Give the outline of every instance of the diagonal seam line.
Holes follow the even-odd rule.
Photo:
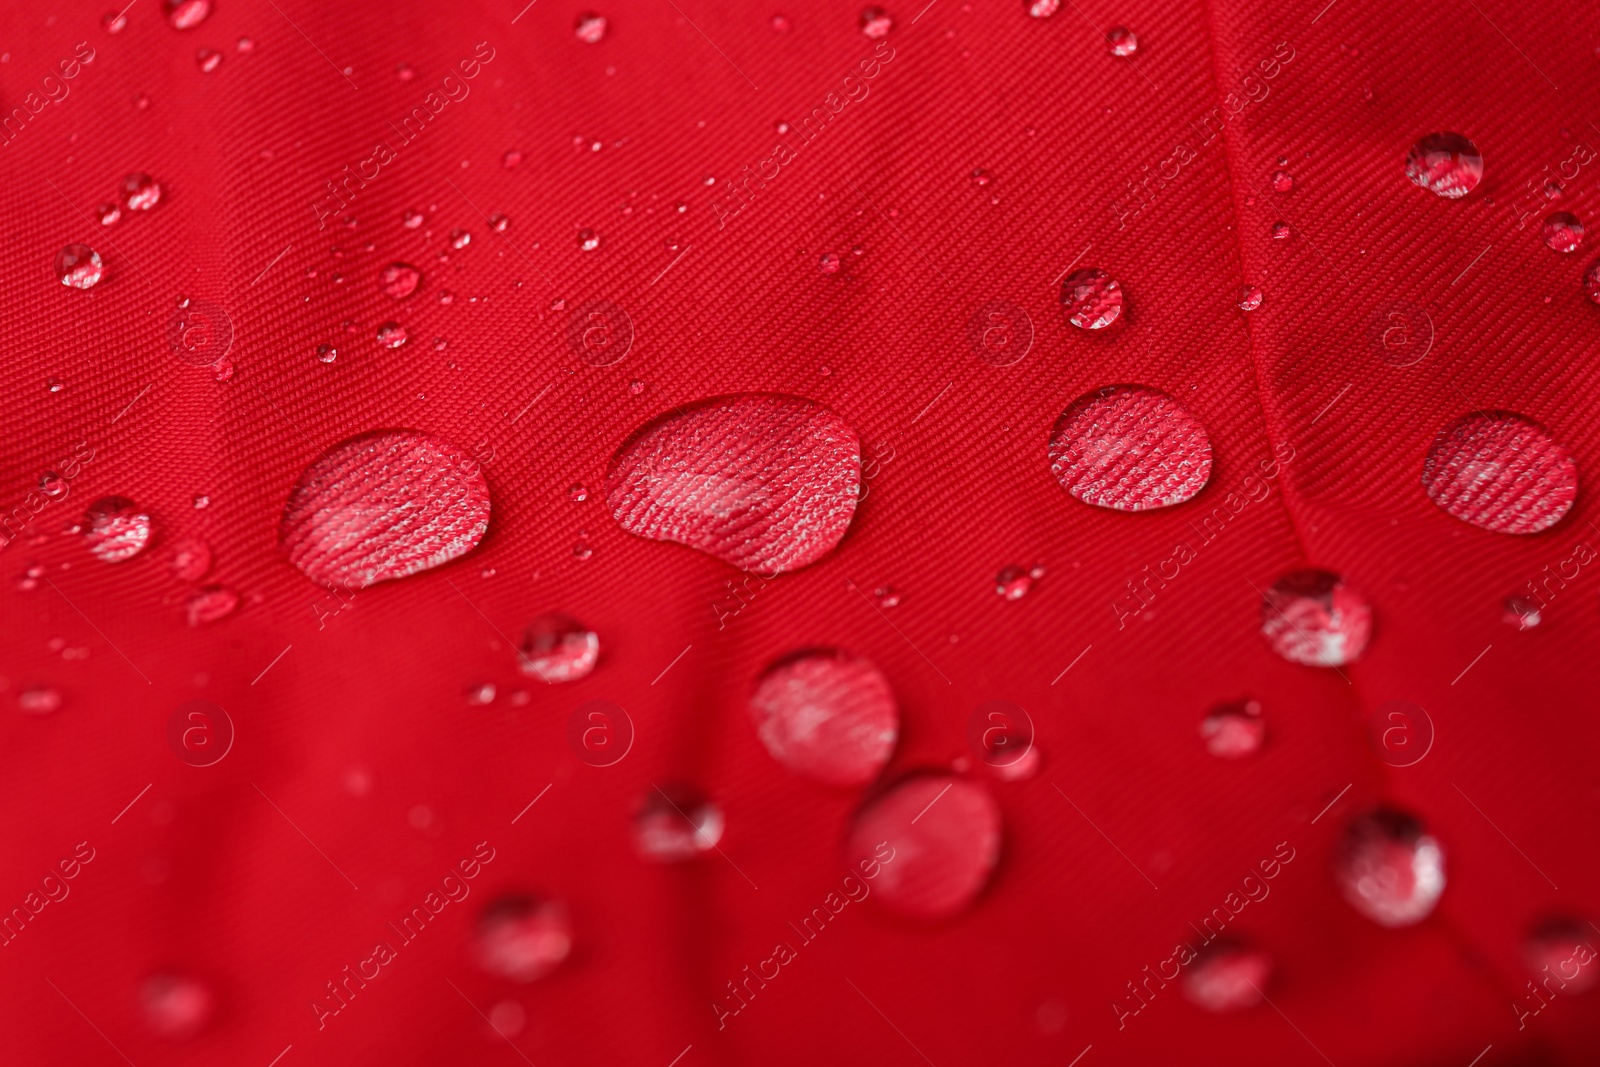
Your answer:
[[[1559,887],[1549,878],[1505,832],[1484,813],[1482,809],[1465,794],[1456,783],[1451,783],[1463,797],[1507,842],[1515,850],[1555,889],[1559,891]]]
[[[348,75],[340,68],[285,14],[273,0],[267,0],[270,6],[305,40],[353,89],[359,92],[358,88]]]
[[[115,1045],[103,1031],[73,1002],[56,986],[54,982],[46,978],[47,983],[95,1030],[121,1057],[133,1067],[133,1061]]]
[[[353,889],[359,891],[359,887],[316,845],[305,833],[264,793],[256,783],[251,783],[268,803],[314,848],[345,880],[351,884]]]
[[[1106,841],[1154,888],[1159,892],[1159,888],[1112,840],[1060,789],[1059,785],[1052,781],[1052,786]]]
[[[933,1062],[892,1020],[849,979],[845,978],[846,982],[896,1031],[931,1067],[936,1067]]]
[[[847,585],[854,591],[887,622],[906,642],[915,651],[949,684],[954,685],[951,681],[926,654],[922,652],[878,606],[872,603],[850,579],[845,578]]]

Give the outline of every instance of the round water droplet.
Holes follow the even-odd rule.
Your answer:
[[[1037,575],[1033,570],[1013,565],[1002,568],[997,574],[995,581],[995,593],[1004,599],[1010,601],[1019,600],[1030,592]]]
[[[421,273],[414,266],[401,262],[394,262],[384,268],[380,274],[380,288],[385,295],[396,300],[406,299],[416,291],[422,280]]]
[[[230,615],[237,609],[239,602],[239,595],[228,587],[213,585],[202,588],[190,597],[186,604],[186,612],[188,623],[191,627],[197,627],[217,621]]]
[[[187,30],[197,26],[207,18],[211,11],[211,0],[164,0],[164,10],[169,23],[174,29]]]
[[[1532,629],[1538,626],[1542,620],[1541,607],[1534,601],[1524,596],[1514,595],[1504,599],[1502,613],[1502,621],[1520,631]]]
[[[1600,963],[1596,962],[1593,944],[1593,927],[1576,919],[1564,916],[1551,916],[1538,921],[1531,930],[1524,946],[1524,959],[1537,984],[1543,987],[1543,991],[1572,995],[1583,993],[1595,987],[1600,978]]]
[[[1331,571],[1307,569],[1284,575],[1267,590],[1261,606],[1261,632],[1276,653],[1292,662],[1313,666],[1341,666],[1356,660],[1364,651],[1371,636],[1372,612],[1366,598]]]
[[[505,152],[502,157],[502,165],[506,170],[514,169],[519,166],[523,162],[524,156],[523,151],[516,149],[510,149]]]
[[[1366,917],[1386,927],[1402,927],[1418,923],[1432,912],[1446,885],[1443,850],[1437,840],[1412,816],[1396,811],[1381,809],[1352,821],[1338,846],[1335,858],[1335,877],[1340,890],[1347,901]]]
[[[1547,246],[1556,251],[1563,253],[1575,252],[1581,244],[1586,229],[1576,215],[1569,212],[1556,212],[1545,218],[1542,227],[1542,235]]]
[[[21,710],[29,714],[42,715],[53,713],[60,709],[63,699],[60,691],[52,687],[27,687],[18,692],[18,705]]]
[[[867,659],[831,650],[817,650],[794,654],[775,663],[763,674],[749,705],[759,738],[773,758],[793,772],[834,786],[862,785],[874,778],[889,759],[898,736],[898,713],[892,689],[883,674]]]
[[[1136,34],[1128,28],[1119,26],[1107,31],[1106,40],[1109,51],[1115,56],[1126,57],[1134,55],[1138,50],[1139,42]]]
[[[1270,231],[1272,239],[1281,241],[1286,240],[1291,236],[1292,232],[1290,227],[1286,222],[1278,221],[1273,224]]]
[[[149,515],[128,499],[111,495],[95,501],[89,506],[82,522],[83,535],[90,551],[96,558],[109,563],[123,562],[139,554],[149,545],[153,531],[153,526]]]
[[[819,258],[818,266],[821,273],[832,274],[839,272],[841,265],[841,260],[838,254],[830,252],[822,254]]]
[[[986,790],[975,783],[943,775],[921,775],[906,780],[868,803],[856,816],[846,846],[847,863],[854,870],[880,870],[873,896],[884,906],[903,915],[926,920],[949,918],[969,908],[984,888],[999,858],[1001,839],[1000,810]]]
[[[41,474],[38,484],[40,493],[50,499],[59,499],[65,495],[69,487],[67,480],[61,477],[56,471],[48,470]]]
[[[64,388],[64,384],[60,379],[53,377],[47,378],[47,391],[52,394],[60,393]]]
[[[82,290],[92,288],[101,280],[104,270],[102,259],[93,249],[83,244],[75,243],[64,246],[55,258],[54,269],[59,280],[66,286]]]
[[[1055,14],[1060,5],[1060,0],[1025,0],[1026,8],[1029,15],[1034,18],[1046,18]]]
[[[1122,313],[1124,300],[1120,283],[1103,270],[1089,267],[1072,273],[1061,283],[1060,300],[1064,313],[1072,325],[1084,330],[1098,330],[1109,326],[1117,320]]]
[[[410,430],[368,434],[340,443],[307,468],[290,494],[281,523],[280,540],[291,561],[313,581],[355,590],[436,567],[472,550],[486,533],[490,514],[489,492],[480,465],[460,449],[440,439]]]
[[[1263,291],[1257,286],[1247,284],[1240,289],[1236,306],[1245,311],[1253,311],[1261,305],[1264,297]]]
[[[1573,506],[1577,489],[1577,468],[1569,453],[1540,426],[1517,414],[1501,411],[1471,413],[1446,426],[1437,437],[1424,464],[1421,481],[1429,497],[1442,509],[1462,521],[1496,532],[1526,535],[1544,530],[1561,520]]]
[[[601,245],[601,236],[592,229],[584,228],[577,233],[577,244],[581,250],[587,252],[596,250]]]
[[[1294,179],[1288,172],[1280,169],[1274,172],[1271,178],[1271,183],[1274,190],[1281,193],[1291,192],[1294,187]]]
[[[198,537],[187,536],[179,539],[172,547],[169,566],[173,576],[182,581],[193,582],[201,580],[210,570],[214,557],[208,544]]]
[[[1408,152],[1405,162],[1406,175],[1413,183],[1442,197],[1454,199],[1466,196],[1477,187],[1483,177],[1483,160],[1475,144],[1460,134],[1448,132],[1428,134],[1419,139]]]
[[[193,1038],[207,1026],[216,1009],[216,996],[209,985],[194,976],[181,974],[159,974],[147,979],[141,991],[141,1002],[146,1023],[158,1037],[181,1042]]]
[[[163,188],[160,183],[149,175],[141,172],[133,172],[123,178],[120,188],[121,203],[128,211],[146,211],[155,207],[162,200]]]
[[[1125,511],[1141,511],[1183,503],[1197,494],[1208,482],[1212,464],[1212,448],[1204,428],[1169,395],[1144,386],[1122,385],[1102,388],[1076,399],[1057,420],[1048,446],[1052,472],[1070,494],[1086,504]]]
[[[584,502],[588,497],[588,491],[586,487],[580,483],[576,483],[569,487],[568,495],[570,500],[574,502]]]
[[[486,706],[493,703],[497,694],[497,686],[492,682],[474,682],[468,685],[463,694],[466,702],[469,706]]]
[[[598,635],[570,618],[554,613],[541,616],[530,623],[523,640],[519,660],[522,672],[552,684],[576,681],[588,676],[597,664],[600,648]]]
[[[103,202],[96,207],[95,212],[96,217],[102,226],[110,226],[120,221],[122,215],[121,208],[114,202]]]
[[[633,826],[636,847],[642,857],[658,862],[677,862],[690,859],[715,847],[723,834],[724,818],[721,810],[693,788],[682,786],[667,786],[652,789],[646,794],[635,816]]]
[[[405,228],[410,229],[416,229],[421,227],[426,220],[426,216],[421,212],[415,209],[407,209],[402,216],[402,223]]]
[[[521,894],[512,894],[500,898],[487,905],[479,918],[474,936],[473,953],[477,965],[489,975],[519,983],[530,983],[551,974],[570,955],[572,947],[572,927],[566,908],[559,902]]]
[[[1201,722],[1200,732],[1207,750],[1211,755],[1228,759],[1244,758],[1259,751],[1264,741],[1266,729],[1259,702],[1251,700],[1213,708]]]
[[[465,248],[471,243],[471,235],[469,231],[459,228],[451,230],[448,236],[449,243],[452,248],[458,250]]]
[[[776,32],[787,32],[790,28],[791,24],[789,19],[784,14],[774,14],[771,19],[771,27]]]
[[[1206,951],[1184,971],[1183,992],[1189,1000],[1208,1011],[1225,1012],[1248,1008],[1259,1003],[1272,971],[1271,960],[1265,953],[1236,944],[1221,942]]]
[[[880,7],[870,6],[862,9],[859,16],[858,22],[861,32],[870,39],[880,39],[886,37],[893,27],[893,18]]]
[[[490,227],[497,232],[503,233],[507,231],[512,223],[509,217],[501,213],[497,213],[490,216],[487,221]]]
[[[608,26],[607,20],[604,16],[591,12],[586,12],[577,16],[575,23],[575,34],[579,40],[589,44],[598,44],[605,37]]]
[[[327,363],[331,363],[335,362],[338,356],[338,350],[332,345],[324,343],[325,344],[319,344],[315,350],[315,357],[320,362]]]
[[[196,64],[202,73],[212,73],[220,66],[223,56],[218,50],[205,47],[197,49],[196,56]]]
[[[608,464],[606,502],[611,513],[623,530],[644,538],[684,544],[746,570],[760,571],[768,579],[818,560],[842,540],[855,512],[861,481],[860,443],[854,431],[829,409],[803,398],[773,394],[742,394],[705,400],[662,416],[633,432]]]
[[[408,338],[406,329],[399,324],[391,321],[382,324],[378,327],[375,337],[380,346],[387,349],[395,349],[405,344]]]

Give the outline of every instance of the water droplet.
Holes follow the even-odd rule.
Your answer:
[[[521,894],[512,894],[497,899],[485,908],[478,921],[474,937],[473,954],[479,967],[489,975],[519,983],[531,983],[552,973],[571,953],[573,933],[567,910],[560,902]]]
[[[575,22],[575,34],[579,40],[589,44],[597,44],[605,37],[608,26],[607,20],[604,16],[591,12],[586,12],[579,15]]]
[[[203,494],[197,494],[192,499],[192,505],[197,511],[208,507],[211,501],[209,495]]]
[[[103,202],[96,207],[95,214],[102,227],[113,225],[121,220],[121,208],[114,202]]]
[[[886,37],[894,25],[892,17],[880,7],[870,6],[862,9],[859,16],[858,22],[861,32],[870,39],[880,39]]]
[[[1106,39],[1109,50],[1114,56],[1125,57],[1134,55],[1138,50],[1139,42],[1136,34],[1127,27],[1114,27],[1106,33]]]
[[[1261,749],[1266,731],[1259,702],[1252,700],[1217,707],[1210,711],[1202,721],[1199,731],[1210,754],[1221,758],[1236,759],[1252,755]]]
[[[516,149],[510,149],[505,152],[502,157],[502,162],[503,168],[509,170],[514,169],[519,166],[523,162],[524,156],[523,151]]]
[[[1502,609],[1502,621],[1520,631],[1532,629],[1538,626],[1542,620],[1541,607],[1530,599],[1516,594],[1505,599]]]
[[[1034,18],[1046,18],[1055,14],[1060,5],[1060,0],[1026,0],[1026,8],[1029,15]]]
[[[422,281],[422,275],[417,268],[402,262],[393,262],[383,269],[380,275],[380,286],[383,293],[390,298],[397,300],[405,299],[414,293]]]
[[[594,551],[591,545],[582,537],[580,532],[580,538],[574,545],[572,553],[575,558],[581,561],[585,561],[593,557]]]
[[[251,54],[255,49],[255,41],[249,37],[240,37],[236,43],[236,51],[242,54]]]
[[[631,395],[638,396],[642,395],[648,390],[648,385],[643,381],[638,379],[634,379],[629,382],[628,388]]]
[[[29,714],[42,715],[53,713],[60,709],[63,699],[60,691],[52,687],[27,687],[18,692],[18,705],[21,710]]]
[[[1242,287],[1239,292],[1237,304],[1240,309],[1246,311],[1253,311],[1261,305],[1264,297],[1263,291],[1257,286],[1247,284]]]
[[[635,844],[640,856],[658,862],[677,862],[690,859],[715,847],[720,840],[724,829],[724,817],[720,809],[694,788],[683,786],[668,786],[661,788],[652,788],[644,797],[633,821]]]
[[[315,350],[316,359],[320,362],[327,363],[333,363],[337,358],[338,354],[337,350],[333,345],[324,343],[317,346]]]
[[[408,336],[405,328],[397,323],[391,321],[382,324],[378,327],[375,337],[382,348],[395,349],[405,344]]]
[[[175,578],[187,582],[196,582],[204,578],[212,566],[213,554],[208,544],[199,537],[187,536],[178,540],[172,547],[169,567]]]
[[[1078,398],[1057,419],[1048,448],[1052,472],[1070,494],[1084,503],[1124,511],[1141,511],[1183,503],[1197,494],[1208,482],[1212,464],[1212,449],[1204,428],[1169,395],[1142,385],[1107,386]]]
[[[981,168],[972,171],[970,176],[974,185],[981,187],[985,187],[991,183],[992,177],[988,171]]]
[[[898,736],[898,713],[893,692],[886,677],[867,659],[831,650],[810,650],[783,658],[764,671],[749,706],[760,740],[775,760],[797,774],[836,786],[862,785],[874,778],[889,759]]]
[[[197,26],[207,18],[211,11],[211,0],[165,0],[164,9],[169,23],[174,29],[187,30]]]
[[[1586,228],[1576,215],[1569,212],[1555,212],[1543,221],[1542,230],[1543,239],[1549,248],[1562,253],[1572,253],[1580,247]]]
[[[984,788],[972,782],[944,775],[920,775],[906,780],[870,802],[856,815],[845,850],[850,867],[864,872],[878,866],[874,898],[893,911],[918,919],[935,920],[954,916],[970,907],[986,885],[999,858],[1001,839],[1000,810]]]
[[[577,233],[577,244],[582,251],[589,252],[597,249],[601,243],[601,236],[592,229],[584,228]]]
[[[196,50],[196,64],[202,73],[212,73],[219,67],[223,59],[223,54],[214,49],[203,47]]]
[[[1097,330],[1110,326],[1122,313],[1124,300],[1120,283],[1103,270],[1090,268],[1074,272],[1063,281],[1060,292],[1060,302],[1069,322],[1080,329]]]
[[[1294,178],[1286,171],[1280,169],[1274,172],[1271,178],[1271,183],[1274,190],[1280,193],[1290,192],[1294,187]]]
[[[224,358],[213,365],[213,376],[215,381],[222,382],[226,382],[231,380],[234,370],[234,365],[231,360]]]
[[[230,615],[236,610],[239,602],[239,595],[228,587],[213,585],[202,588],[190,597],[186,604],[187,621],[191,627],[197,627],[217,621]]]
[[[1307,568],[1283,576],[1267,590],[1261,605],[1261,632],[1276,653],[1292,662],[1313,666],[1341,666],[1354,661],[1364,652],[1371,635],[1372,611],[1365,597],[1332,572]]]
[[[537,677],[549,685],[580,680],[592,673],[598,661],[600,644],[597,634],[568,617],[554,613],[541,616],[530,623],[523,640],[519,660],[523,673]]]
[[[40,493],[52,500],[61,498],[65,495],[69,488],[67,480],[63,478],[55,470],[47,470],[41,474],[38,484]]]
[[[1043,567],[1024,568],[1013,564],[1003,568],[997,573],[995,581],[995,593],[1007,601],[1019,600],[1030,592],[1035,581],[1044,575]]]
[[[1213,1012],[1227,1012],[1251,1007],[1259,1003],[1272,972],[1271,959],[1262,951],[1224,942],[1207,949],[1184,973],[1183,988],[1185,996],[1200,1007]]]
[[[125,497],[109,496],[95,501],[88,508],[82,522],[84,537],[90,551],[96,558],[109,563],[123,562],[141,553],[150,544],[153,528],[150,516]]]
[[[107,33],[112,34],[120,33],[127,26],[127,19],[123,12],[107,12],[102,20],[103,26]]]
[[[452,248],[458,250],[465,248],[471,243],[471,235],[469,231],[461,228],[456,228],[451,230],[448,236],[449,243]]]
[[[884,585],[874,588],[873,597],[878,607],[886,609],[897,607],[902,601],[902,596],[896,588],[890,585]]]
[[[1403,927],[1419,922],[1432,912],[1446,885],[1443,850],[1415,817],[1396,811],[1382,809],[1353,819],[1338,846],[1335,858],[1335,878],[1345,899],[1366,917],[1386,927]]]
[[[485,681],[474,683],[468,686],[464,693],[464,699],[469,706],[486,706],[493,703],[497,694],[497,688],[494,683]]]
[[[141,1002],[146,1023],[157,1036],[174,1041],[188,1040],[201,1032],[211,1020],[216,1008],[216,996],[210,986],[194,976],[171,973],[154,975],[145,982],[141,991]]]
[[[487,221],[490,227],[497,232],[503,233],[508,231],[511,221],[507,215],[497,213],[490,216]]]
[[[1428,134],[1419,139],[1408,152],[1405,162],[1406,175],[1413,183],[1442,197],[1454,199],[1466,196],[1477,187],[1483,177],[1483,160],[1475,144],[1460,134],[1448,132]]]
[[[402,216],[402,223],[405,228],[410,229],[416,229],[421,227],[426,220],[426,216],[421,212],[415,209],[407,209]]]
[[[1285,240],[1289,238],[1292,232],[1290,226],[1285,222],[1279,221],[1272,224],[1270,232],[1272,239],[1277,240]]]
[[[829,409],[803,398],[773,394],[743,394],[709,399],[660,417],[633,432],[608,465],[606,502],[618,525],[639,537],[685,544],[743,569],[761,571],[768,577],[814,562],[840,542],[855,512],[860,486],[860,444],[854,431]]]
[[[781,14],[772,15],[771,24],[772,29],[777,32],[786,32],[791,28],[790,20],[785,16]]]
[[[61,379],[53,377],[47,378],[47,391],[52,394],[60,393],[64,388],[64,384]]]
[[[488,1012],[488,1021],[491,1028],[506,1038],[517,1037],[526,1027],[526,1011],[517,1001],[503,1000],[495,1003]]]
[[[490,514],[490,494],[479,464],[461,450],[442,440],[412,430],[378,432],[346,440],[305,469],[286,503],[280,534],[281,542],[291,561],[313,581],[354,590],[436,567],[471,551],[486,533]]]
[[[1515,534],[1534,534],[1559,522],[1572,507],[1577,491],[1577,470],[1570,454],[1537,424],[1509,411],[1474,412],[1446,426],[1438,435],[1424,463],[1421,484],[1434,503],[1458,519],[1491,531]]]
[[[833,274],[839,272],[841,265],[841,260],[838,254],[830,252],[821,255],[818,262],[819,270],[825,274]]]
[[[102,259],[93,249],[84,244],[74,243],[63,247],[54,260],[55,274],[65,286],[82,290],[91,288],[101,280],[104,272]]]
[[[139,172],[127,174],[122,181],[120,188],[120,195],[123,206],[129,211],[146,211],[152,209],[160,202],[164,190],[160,183],[149,175]]]
[[[1591,926],[1571,917],[1553,916],[1542,919],[1534,925],[1524,945],[1524,959],[1529,969],[1538,979],[1546,992],[1556,992],[1548,984],[1552,976],[1560,993],[1568,995],[1580,994],[1594,987],[1600,978],[1600,967],[1596,967],[1592,943]]]

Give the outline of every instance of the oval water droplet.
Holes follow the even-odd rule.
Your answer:
[[[635,846],[642,857],[658,862],[677,862],[690,859],[715,847],[721,839],[725,820],[720,809],[692,787],[670,785],[662,788],[651,788],[642,801],[633,821]]]
[[[480,465],[455,445],[413,430],[375,432],[342,442],[307,467],[288,498],[279,537],[291,561],[313,581],[353,589],[427,570],[463,555],[477,545],[489,527],[490,495]]]
[[[114,202],[103,202],[96,207],[95,216],[102,226],[110,226],[120,221],[122,213],[121,208]]]
[[[22,689],[18,694],[18,705],[21,710],[29,714],[42,715],[54,713],[62,706],[63,700],[61,692],[53,687],[36,686]]]
[[[1292,662],[1313,666],[1341,666],[1356,660],[1364,651],[1371,636],[1372,611],[1365,597],[1334,573],[1318,569],[1304,569],[1281,577],[1266,592],[1261,607],[1261,632],[1276,653]]]
[[[1106,328],[1116,321],[1122,313],[1124,300],[1120,283],[1106,272],[1095,267],[1076,271],[1063,280],[1060,292],[1060,302],[1069,322],[1076,327],[1090,331]]]
[[[384,268],[380,274],[380,287],[383,293],[392,299],[401,300],[410,296],[416,291],[422,280],[421,272],[411,265],[401,262],[394,262]]]
[[[1415,817],[1394,810],[1382,809],[1352,820],[1335,852],[1335,877],[1342,895],[1355,909],[1378,924],[1388,927],[1404,927],[1421,921],[1432,912],[1446,884],[1443,850]]]
[[[1524,946],[1524,959],[1535,980],[1547,992],[1575,995],[1591,990],[1600,979],[1600,966],[1596,962],[1593,944],[1593,926],[1567,916],[1550,916],[1540,920],[1532,927]],[[1552,976],[1555,983],[1553,988],[1550,982]]]
[[[868,803],[856,816],[845,848],[850,868],[865,871],[874,863],[880,868],[874,896],[886,908],[915,919],[934,920],[951,917],[969,908],[984,889],[1000,856],[1001,820],[998,807],[985,789],[975,783],[936,773],[910,778]]]
[[[749,707],[759,738],[773,758],[793,772],[834,786],[861,785],[873,779],[889,759],[898,737],[898,713],[893,692],[885,676],[867,659],[831,650],[814,650],[794,654],[777,662],[762,675]]]
[[[600,235],[593,230],[585,227],[579,231],[577,237],[577,243],[580,250],[587,252],[593,251],[600,247],[601,241]]]
[[[1483,176],[1483,161],[1475,143],[1458,133],[1442,132],[1427,135],[1419,139],[1408,152],[1405,162],[1405,173],[1413,183],[1442,197],[1453,199],[1466,196],[1476,188]]]
[[[199,627],[222,619],[232,614],[238,608],[239,596],[233,590],[221,585],[211,585],[201,589],[191,596],[186,603],[186,612],[188,623],[191,627]]]
[[[149,515],[130,500],[115,495],[97,500],[90,504],[82,521],[83,535],[90,551],[96,558],[109,563],[124,562],[139,554],[149,545],[154,527]]]
[[[192,975],[169,973],[152,976],[144,983],[140,997],[146,1023],[158,1037],[181,1042],[193,1038],[207,1026],[216,1009],[216,996],[209,984]]]
[[[404,345],[408,338],[407,330],[398,323],[392,321],[381,324],[377,329],[375,337],[380,346],[387,349],[395,349]]]
[[[862,33],[870,39],[880,39],[886,37],[893,27],[893,18],[879,6],[869,6],[862,9],[858,19],[858,24]]]
[[[1539,425],[1513,412],[1493,411],[1471,413],[1446,426],[1437,437],[1425,461],[1420,481],[1432,502],[1456,518],[1491,531],[1514,534],[1530,534],[1545,530],[1562,519],[1573,506],[1577,489],[1577,470],[1571,455]]]
[[[155,207],[161,200],[164,188],[150,175],[140,172],[134,172],[125,176],[120,187],[120,196],[123,207],[129,211],[147,211]]]
[[[1581,244],[1585,231],[1585,226],[1573,212],[1555,212],[1545,219],[1542,226],[1542,235],[1545,242],[1550,249],[1563,253],[1575,252]]]
[[[597,664],[600,648],[598,635],[570,618],[552,613],[538,617],[529,625],[522,642],[519,662],[523,673],[540,678],[549,685],[579,680],[589,675]]]
[[[743,569],[764,572],[768,577],[812,563],[837,545],[850,525],[858,500],[861,478],[860,446],[855,432],[832,411],[812,401],[779,394],[743,394],[709,399],[662,416],[633,432],[608,465],[606,503],[623,530],[644,538],[685,544]]]
[[[1271,178],[1271,183],[1274,190],[1281,193],[1291,192],[1295,184],[1293,176],[1286,171],[1281,169],[1274,172]]]
[[[1283,221],[1277,221],[1271,225],[1270,234],[1272,239],[1281,241],[1289,238],[1293,234],[1289,225]]]
[[[1261,707],[1258,701],[1247,700],[1213,708],[1202,721],[1200,731],[1207,750],[1211,755],[1228,759],[1238,759],[1252,755],[1262,748],[1267,726],[1261,716]]]
[[[1212,466],[1212,448],[1204,428],[1169,395],[1143,385],[1108,386],[1077,398],[1055,422],[1048,450],[1053,474],[1071,495],[1087,504],[1124,511],[1140,511],[1176,505],[1191,499],[1207,484]]]
[[[187,30],[197,26],[207,18],[211,11],[211,0],[164,0],[164,10],[169,23],[174,29]]]
[[[1137,35],[1131,30],[1125,27],[1117,26],[1107,32],[1106,37],[1107,46],[1112,55],[1122,57],[1132,56],[1137,52],[1139,45]]]
[[[1244,311],[1253,311],[1261,305],[1264,297],[1263,291],[1257,286],[1247,284],[1240,289],[1237,302],[1237,306]]]
[[[517,893],[501,897],[487,905],[479,917],[474,935],[473,954],[478,967],[492,976],[519,983],[530,983],[551,974],[571,954],[573,933],[567,910],[560,902]]]
[[[223,59],[222,53],[214,49],[206,47],[202,47],[196,50],[196,65],[202,73],[212,73],[219,67]]]
[[[1190,1001],[1209,1011],[1226,1012],[1244,1009],[1259,1004],[1272,972],[1271,960],[1264,952],[1234,943],[1220,942],[1207,950],[1184,971],[1183,992]]]
[[[471,243],[471,235],[469,231],[459,228],[451,230],[448,236],[449,243],[452,248],[458,250],[465,248]]]
[[[179,539],[172,547],[169,565],[172,575],[182,581],[193,582],[201,580],[210,570],[213,559],[212,551],[207,543],[199,537],[187,536]]]
[[[62,248],[55,258],[54,267],[56,275],[63,285],[82,290],[92,288],[102,279],[104,272],[103,260],[90,246],[75,242]]]
[[[1044,568],[1037,566],[1026,568],[1014,565],[1003,567],[997,574],[995,580],[995,592],[1003,599],[1010,601],[1020,600],[1030,592],[1035,581],[1044,575]]]
[[[580,41],[590,44],[598,44],[605,37],[608,26],[607,18],[594,12],[584,12],[577,16],[575,23],[575,35]]]

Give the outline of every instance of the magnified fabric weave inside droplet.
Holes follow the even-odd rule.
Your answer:
[[[1474,412],[1443,428],[1423,464],[1422,483],[1430,498],[1445,511],[1459,519],[1495,532],[1527,534],[1543,531],[1558,522],[1571,508],[1577,493],[1577,470],[1571,455],[1540,426],[1510,411]]]
[[[1051,468],[1058,481],[1073,496],[1087,504],[1124,511],[1141,511],[1183,503],[1198,493],[1208,481],[1212,465],[1212,450],[1206,430],[1169,395],[1143,385],[1117,385],[1098,389],[1077,399],[1058,418],[1049,441]]]
[[[775,760],[797,773],[832,785],[849,786],[869,782],[889,759],[898,735],[898,713],[893,692],[886,677],[869,660],[831,650],[817,650],[787,657],[767,669],[750,701],[750,711],[763,744]]]
[[[419,432],[403,430],[370,433],[339,444],[303,471],[284,509],[280,537],[290,560],[312,580],[352,590],[426,570],[465,554],[478,544],[487,530],[490,511],[489,490],[478,463],[452,444]]]
[[[635,432],[613,456],[607,472],[607,505],[621,528],[637,536],[687,545],[741,568],[771,574],[804,566],[826,554],[842,539],[855,513],[861,478],[859,441],[854,431],[831,410],[803,398],[772,394],[742,394],[710,399],[663,415]]]
[[[908,917],[933,920],[951,917],[971,907],[987,883],[1000,855],[1001,818],[998,806],[986,790],[972,782],[942,775],[920,775],[906,780],[870,802],[856,816],[846,846],[847,859],[852,869],[875,857],[882,865],[873,895],[883,906]]]

